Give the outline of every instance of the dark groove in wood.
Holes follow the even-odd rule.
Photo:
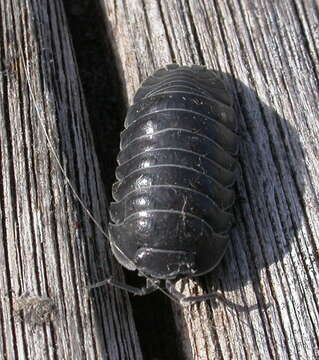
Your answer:
[[[161,19],[165,32],[165,33],[167,40],[169,48],[170,55],[172,59],[172,62],[175,62],[176,56],[175,56],[173,48],[170,37],[168,33],[168,28],[165,20],[163,11],[162,6],[161,4],[162,0],[159,0],[158,3],[158,5],[160,13]]]
[[[0,147],[7,147],[1,153],[0,166],[3,177],[0,182],[0,192],[6,192],[0,202],[1,210],[1,232],[6,240],[1,248],[5,253],[3,264],[5,273],[0,282],[0,298],[1,304],[0,321],[6,321],[7,337],[1,333],[0,342],[5,341],[0,357],[6,352],[9,358],[55,359],[84,358],[140,359],[140,351],[129,304],[126,294],[122,292],[116,296],[119,307],[114,304],[113,289],[108,288],[94,295],[96,302],[87,297],[86,285],[92,281],[87,274],[105,273],[110,265],[109,256],[102,257],[108,250],[101,236],[85,218],[67,185],[49,149],[39,121],[44,121],[45,126],[73,184],[80,189],[82,197],[87,197],[98,218],[105,218],[106,205],[93,146],[86,110],[62,4],[60,0],[46,1],[30,0],[26,1],[0,0],[0,17],[3,40],[0,51],[9,76],[0,85],[0,95],[6,110],[1,105],[0,112],[6,111],[3,130],[0,134]],[[39,301],[46,296],[56,304],[57,313],[48,313],[49,319],[36,324],[36,314],[21,305],[23,301]],[[24,66],[30,71],[30,85],[35,98],[31,96]],[[35,109],[36,104],[41,112],[41,120]],[[76,223],[81,223],[81,228],[74,227]]]
[[[185,8],[188,13],[189,13],[189,17],[192,33],[193,34],[196,48],[200,60],[199,64],[204,66],[205,62],[199,39],[198,36],[195,24],[196,20],[195,22],[193,16],[189,3],[189,0],[185,0],[185,4],[186,6]]]

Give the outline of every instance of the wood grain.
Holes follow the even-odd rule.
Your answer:
[[[125,293],[106,287],[88,293],[87,286],[106,277],[111,272],[121,279],[120,267],[109,258],[106,239],[82,209],[58,165],[60,161],[77,193],[105,230],[107,223],[107,206],[95,153],[84,100],[61,0],[40,1],[34,0],[0,0],[0,50],[1,58],[0,81],[0,202],[0,237],[0,359],[142,359],[129,301]]]
[[[235,99],[242,139],[240,162],[242,171],[238,184],[238,200],[235,210],[237,224],[232,233],[231,245],[221,265],[203,280],[186,281],[183,285],[185,293],[195,294],[214,289],[235,305],[231,307],[222,301],[202,303],[182,310],[174,305],[176,321],[183,344],[185,359],[315,359],[319,357],[318,266],[319,225],[318,218],[318,177],[319,173],[318,142],[318,1],[269,1],[231,0],[227,1],[169,0],[154,1],[150,0],[101,0],[105,14],[105,21],[118,58],[118,65],[123,78],[129,103],[140,82],[158,68],[173,62],[181,64],[203,64],[220,72]]]

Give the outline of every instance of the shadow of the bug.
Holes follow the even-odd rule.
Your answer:
[[[292,242],[295,238],[302,221],[302,213],[294,204],[294,200],[300,198],[303,192],[305,168],[301,144],[296,130],[270,106],[264,103],[258,96],[254,90],[248,87],[240,81],[227,74],[220,74],[224,79],[235,99],[235,109],[238,117],[241,140],[239,159],[241,170],[236,186],[237,200],[234,206],[235,224],[230,237],[230,245],[222,261],[211,273],[204,277],[196,279],[197,284],[201,286],[206,291],[220,291],[224,293],[234,290],[243,288],[246,283],[251,283],[258,302],[261,306],[266,307],[261,291],[261,273],[269,271],[271,266],[281,261],[290,251]],[[247,312],[255,307],[246,306]],[[237,309],[241,309],[239,303]]]

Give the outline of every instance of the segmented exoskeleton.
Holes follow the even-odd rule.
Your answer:
[[[147,287],[135,291],[145,293],[155,290],[164,279],[168,290],[172,290],[170,279],[199,276],[210,271],[218,264],[226,250],[233,218],[231,210],[235,197],[233,186],[236,179],[239,138],[237,134],[237,123],[232,104],[232,100],[216,73],[201,66],[186,66],[170,65],[159,70],[145,81],[135,95],[134,104],[129,108],[125,122],[125,129],[122,133],[116,173],[117,181],[112,188],[114,201],[110,206],[110,215],[109,234],[112,251],[119,262],[129,270],[138,270],[140,274],[154,281],[148,283]]]

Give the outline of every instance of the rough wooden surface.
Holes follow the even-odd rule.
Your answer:
[[[101,0],[109,33],[118,56],[118,65],[124,81],[129,102],[141,82],[156,69],[172,62],[183,64],[203,64],[221,72],[236,101],[242,137],[240,160],[242,172],[238,185],[239,200],[235,208],[237,225],[232,234],[231,246],[220,266],[204,280],[185,281],[185,293],[195,294],[214,288],[234,304],[247,306],[242,312],[239,306],[230,307],[221,301],[201,303],[185,310],[175,307],[176,324],[183,343],[185,359],[317,359],[319,355],[318,248],[319,244],[318,197],[319,160],[318,155],[318,10],[318,1],[222,0],[209,1],[199,0]]]
[[[105,229],[107,221],[107,207],[101,182],[85,106],[63,8],[60,0],[0,0],[0,54],[1,58],[0,81],[0,205],[0,359],[142,359],[129,301],[125,293],[106,287],[94,291],[88,296],[87,285],[102,279],[111,268],[120,278],[121,274],[109,258],[105,238],[81,209],[64,177],[50,148],[51,144],[81,198]],[[47,141],[41,124],[43,122],[52,144]]]

